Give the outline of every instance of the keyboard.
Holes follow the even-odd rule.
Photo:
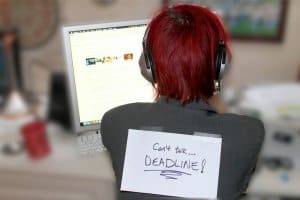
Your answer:
[[[78,140],[80,152],[81,155],[89,155],[97,153],[99,153],[105,150],[105,148],[102,142],[101,134],[98,132],[89,132],[91,133],[86,133],[82,135],[78,136]]]

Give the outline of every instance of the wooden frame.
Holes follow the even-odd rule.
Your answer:
[[[282,41],[284,37],[286,17],[288,8],[289,0],[257,1],[258,2],[253,1],[249,2],[246,1],[234,2],[233,6],[227,6],[230,5],[230,1],[214,0],[162,0],[162,6],[168,6],[177,3],[183,2],[184,3],[198,3],[206,6],[212,9],[217,11],[221,11],[224,20],[232,37],[234,40],[253,41],[263,41],[278,42]],[[239,13],[234,16],[231,14],[238,10],[234,10],[235,6],[239,6]],[[248,13],[242,13],[241,10],[246,9]],[[251,5],[253,14],[251,11]]]

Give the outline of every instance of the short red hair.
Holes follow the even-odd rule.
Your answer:
[[[200,99],[206,100],[213,95],[215,88],[214,84],[215,76],[215,64],[217,47],[220,42],[224,41],[227,51],[230,52],[228,45],[229,37],[217,15],[208,9],[197,5],[181,4],[166,8],[162,8],[156,16],[149,22],[147,37],[147,45],[152,54],[155,67],[155,74],[157,85],[157,97],[161,95],[171,98],[179,100],[184,104],[193,101],[197,101]]]

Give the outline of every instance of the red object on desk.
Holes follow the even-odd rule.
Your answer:
[[[299,66],[297,77],[297,81],[300,82],[300,68]]]
[[[46,126],[44,122],[40,121],[36,121],[28,124],[22,127],[22,130],[21,130],[26,149],[28,153],[29,156],[34,159],[37,159],[45,157],[50,153],[50,148],[47,137],[46,130]]]

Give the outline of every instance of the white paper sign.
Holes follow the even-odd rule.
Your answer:
[[[121,191],[127,191],[180,197],[191,198],[200,198],[213,199],[217,198],[218,185],[220,161],[222,138],[203,136],[188,135],[151,131],[135,130],[129,129],[128,136],[121,187]]]

